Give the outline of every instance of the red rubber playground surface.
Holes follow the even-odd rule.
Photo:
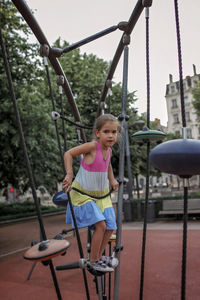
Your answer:
[[[51,275],[50,268],[37,262],[29,280],[27,278],[34,263],[23,259],[23,254],[29,246],[32,240],[39,240],[39,228],[37,219],[25,222],[5,225],[0,225],[0,299],[7,300],[34,300],[39,299],[46,300],[57,299],[57,297]],[[156,222],[147,225],[146,254],[145,264],[143,300],[174,300],[181,299],[181,271],[182,249],[182,224],[180,221],[174,222],[169,221],[167,222]],[[141,250],[142,244],[142,231],[143,223],[123,223],[122,238],[122,244],[125,248],[121,253],[119,297],[120,300],[130,300],[139,299],[140,283]],[[187,272],[186,277],[186,300],[200,300],[200,225],[199,221],[188,222]],[[63,299],[82,300],[86,298],[82,272],[79,268],[74,270],[56,271],[57,278],[61,294]],[[64,221],[65,215],[56,215],[58,216],[44,217],[44,222],[46,233],[48,238],[52,238],[65,228],[68,228]],[[53,259],[54,266],[71,262],[79,259],[77,244],[75,237],[71,234],[66,238],[72,243],[65,256],[60,256]],[[90,295],[90,300],[98,299],[95,284],[93,281],[93,276],[87,272],[87,276]],[[86,230],[82,230],[80,234],[84,250],[86,253],[86,242],[87,234]],[[111,276],[113,281],[114,275]]]

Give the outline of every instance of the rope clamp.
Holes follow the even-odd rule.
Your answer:
[[[129,45],[130,43],[130,35],[126,34],[124,34],[123,37],[123,44],[125,45]]]
[[[41,44],[40,47],[40,55],[43,57],[48,57],[49,55],[49,46],[46,44]]]
[[[125,114],[120,114],[118,117],[118,119],[121,123],[123,120],[128,121],[129,120],[129,116]]]
[[[152,4],[153,0],[142,0],[142,3],[143,7],[148,7],[152,6]]]
[[[60,86],[64,85],[64,76],[62,75],[57,75],[57,85],[62,85]]]

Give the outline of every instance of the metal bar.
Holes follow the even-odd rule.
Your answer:
[[[111,272],[109,272],[109,276],[108,274],[109,278],[108,293],[108,300],[111,300]],[[111,258],[111,243],[109,240],[109,255]]]
[[[50,46],[47,39],[41,29],[37,21],[32,13],[30,9],[24,0],[12,0],[13,3],[19,11],[31,29],[38,41],[41,45],[46,44],[50,47]],[[49,59],[51,64],[54,69],[55,73],[59,76],[61,75],[64,76],[64,81],[63,88],[64,90],[72,110],[73,115],[76,121],[81,122],[81,120],[79,112],[70,87],[68,81],[62,68],[58,60],[55,56],[55,55],[51,50],[49,54]],[[83,130],[81,130],[81,133],[83,141],[86,142],[86,137]]]
[[[145,10],[146,28],[146,74],[147,92],[147,127],[150,128],[150,72],[149,55],[149,10],[148,6]]]
[[[77,262],[73,262],[63,265],[56,266],[56,270],[59,271],[66,270],[70,270],[80,268],[80,261],[75,261]]]
[[[116,51],[109,70],[104,86],[102,93],[101,98],[99,102],[99,106],[97,116],[101,115],[101,105],[100,107],[101,102],[105,102],[108,90],[108,86],[106,84],[107,80],[112,80],[113,76],[119,61],[124,47],[123,43],[123,39],[124,33],[123,34],[118,45],[118,47]],[[144,8],[144,7],[142,4],[142,0],[138,0],[132,13],[129,19],[125,33],[128,35],[130,35],[142,12]]]
[[[9,64],[7,59],[7,55],[3,40],[2,33],[0,27],[0,42],[2,50],[3,58],[6,72],[8,80],[9,88],[14,109],[18,128],[20,139],[21,139],[22,147],[24,153],[25,161],[27,169],[29,180],[32,191],[34,201],[40,227],[40,231],[42,236],[42,239],[47,240],[43,222],[42,219],[39,202],[37,196],[34,179],[33,176],[26,146],[25,139],[21,122],[21,120],[18,108],[14,89],[12,81],[10,69]]]
[[[113,26],[108,28],[100,32],[90,36],[80,41],[68,46],[62,50],[62,53],[66,53],[71,51],[75,49],[92,41],[97,39],[114,31],[119,28],[117,27],[119,26],[115,25]]]
[[[47,44],[49,47],[49,44],[47,40],[39,26],[36,20],[27,4],[22,0],[14,0],[12,1],[16,7],[22,15],[27,23],[30,27],[33,32],[40,43],[41,44]],[[49,58],[49,59],[55,71],[58,76],[62,75],[64,78],[64,83],[63,87],[65,91],[66,95],[71,106],[74,117],[77,121],[81,122],[78,110],[75,103],[72,93],[65,75],[57,59],[54,57],[50,51]],[[89,299],[89,292],[88,288],[86,274],[84,269],[83,271],[83,275],[85,284],[87,299]],[[83,131],[81,131],[82,137],[85,142],[87,140]],[[80,254],[80,256],[83,257],[83,254],[82,247],[79,248]],[[72,217],[73,215],[73,210],[72,206],[71,201],[69,201],[71,210],[72,210]],[[77,239],[79,245],[80,239],[79,235]],[[76,233],[78,235],[77,230]],[[42,238],[45,239],[47,238]]]
[[[148,203],[149,193],[149,172],[150,168],[149,157],[150,147],[150,143],[148,140],[147,145],[147,155],[146,168],[147,172],[146,177],[146,185],[145,196],[144,215],[143,231],[142,248],[141,265],[140,284],[140,292],[139,299],[142,300],[143,298],[144,277],[145,259],[146,245],[146,241],[147,223]]]
[[[125,149],[125,144],[126,122],[125,118],[126,110],[126,105],[127,87],[128,65],[128,50],[129,52],[128,46],[124,46],[124,58],[123,79],[122,101],[122,114],[124,118],[122,122],[122,137],[120,145],[119,171],[119,178],[121,183],[119,187],[118,196],[117,217],[117,227],[116,244],[116,248],[120,249],[121,245],[121,239],[122,223],[122,219],[123,197],[123,189],[124,171]],[[119,294],[120,271],[120,251],[118,251],[116,257],[118,258],[119,262],[115,272],[114,287],[114,300],[118,300]]]
[[[175,14],[176,27],[177,37],[178,58],[179,69],[179,73],[180,91],[181,109],[182,119],[182,123],[183,127],[187,127],[186,122],[185,109],[184,96],[183,79],[182,62],[181,45],[180,32],[179,19],[178,4],[178,0],[174,0]]]
[[[35,185],[29,159],[26,145],[20,116],[18,108],[14,89],[12,81],[11,74],[8,61],[7,58],[6,50],[4,45],[1,31],[1,27],[0,30],[0,43],[1,45],[4,62],[6,72],[10,91],[14,109],[17,121],[18,128],[21,141],[25,159],[28,175],[31,188],[38,218],[39,223],[40,227],[40,233],[43,240],[47,239],[45,231],[41,213],[39,203],[37,196]],[[50,259],[49,263],[52,276],[57,295],[58,300],[62,300],[62,299],[55,272],[52,261]]]
[[[27,277],[27,280],[30,280],[32,273],[37,263],[38,262],[34,262],[31,267],[31,268]]]
[[[183,224],[183,235],[182,254],[182,271],[181,290],[181,300],[185,300],[186,278],[186,269],[187,251],[187,232],[188,214],[188,187],[186,183],[185,182],[187,179],[184,178],[184,205]]]
[[[62,118],[62,129],[64,144],[64,152],[68,151],[67,150],[66,135],[66,133],[64,121]],[[64,114],[63,101],[62,97],[62,93],[60,93],[60,102],[61,112],[63,116]],[[61,88],[62,90],[62,87],[58,87]]]
[[[146,162],[146,181],[145,200],[144,215],[143,232],[142,251],[141,264],[140,285],[140,292],[139,299],[142,300],[143,298],[144,277],[145,260],[146,244],[146,240],[147,222],[147,218],[149,199],[149,186],[150,166],[149,158],[150,148],[150,140],[149,142],[148,140],[146,149],[147,153]],[[147,91],[147,126],[150,127],[150,73],[149,68],[150,70],[149,61],[149,7],[146,7],[145,11],[146,27],[146,71]]]
[[[98,293],[98,298],[99,300],[103,300],[103,291],[102,284],[102,280],[100,276],[96,276],[97,285]]]
[[[55,271],[54,266],[52,262],[52,260],[50,260],[49,263],[50,268],[54,284],[54,285],[57,295],[58,300],[62,300],[62,298],[58,284]]]
[[[70,193],[68,193],[69,203],[70,208],[72,216],[72,217],[74,224],[76,236],[79,252],[80,258],[82,259],[84,258],[84,254],[83,251],[80,237],[78,228],[74,212],[73,207],[71,200]],[[83,276],[85,287],[86,294],[87,298],[87,300],[90,300],[89,290],[87,281],[87,277],[86,274],[85,269],[82,269]]]

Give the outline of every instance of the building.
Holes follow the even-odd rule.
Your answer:
[[[166,87],[166,93],[165,97],[166,99],[168,119],[167,128],[167,132],[170,133],[180,134],[182,137],[182,120],[181,105],[180,94],[179,81],[174,82],[171,73],[169,76],[169,83]],[[193,100],[192,89],[196,87],[197,82],[200,81],[200,74],[197,74],[195,65],[193,65],[193,69],[194,73],[193,76],[188,76],[183,80],[184,94],[185,112],[185,116],[187,128],[187,138],[194,139],[200,139],[200,119],[199,121],[196,114],[192,104]]]
[[[180,94],[179,81],[174,82],[171,73],[169,76],[169,84],[166,85],[166,92],[165,99],[166,97],[167,110],[168,118],[167,127],[161,125],[160,119],[155,118],[154,123],[156,125],[156,129],[168,133],[178,134],[182,137],[182,120],[181,103]],[[198,81],[200,81],[200,74],[197,74],[195,65],[193,65],[193,76],[187,76],[183,81],[184,91],[185,113],[186,122],[187,128],[187,138],[192,139],[200,139],[200,121],[197,116],[192,104],[193,100],[192,89],[196,87]],[[150,193],[153,192],[155,193],[156,190],[162,193],[170,193],[173,197],[177,191],[180,195],[180,191],[183,186],[183,180],[179,176],[170,174],[162,173],[160,177],[150,176],[149,181]],[[195,190],[200,188],[200,175],[191,176],[190,180],[189,185],[191,189]],[[146,178],[140,174],[138,177],[138,182],[140,189],[144,192],[146,182]],[[134,187],[136,187],[136,181],[134,177]]]
[[[182,137],[182,122],[181,103],[180,94],[179,81],[174,82],[171,73],[169,76],[169,84],[166,85],[166,93],[165,97],[166,99],[168,119],[167,128],[167,133],[171,133],[178,134]],[[197,74],[195,65],[193,65],[193,76],[188,76],[183,80],[184,96],[185,110],[185,114],[187,130],[187,138],[192,139],[200,139],[200,121],[197,116],[192,104],[193,100],[192,89],[196,87],[198,81],[200,81],[200,74]],[[196,187],[200,187],[200,176],[193,176],[190,180],[191,186]],[[172,175],[170,178],[171,185],[175,187],[180,186],[180,177]]]

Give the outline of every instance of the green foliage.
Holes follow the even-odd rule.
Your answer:
[[[176,134],[170,133],[168,133],[165,139],[165,140],[169,141],[167,140],[180,139],[181,137],[181,135],[177,133]]]
[[[11,70],[14,87],[29,157],[36,187],[43,185],[52,193],[56,190],[56,184],[63,179],[63,171],[58,146],[55,127],[50,117],[52,107],[46,75],[39,56],[39,45],[30,43],[28,39],[30,31],[23,19],[17,11],[11,1],[3,0],[0,9],[0,19],[3,37]],[[76,49],[62,56],[59,60],[72,90],[83,124],[93,126],[96,116],[99,102],[110,64],[92,54],[80,54],[80,50]],[[0,128],[0,142],[2,146],[0,153],[0,188],[6,187],[9,182],[22,193],[29,188],[29,182],[26,172],[26,166],[24,160],[24,154],[21,147],[15,116],[3,64],[2,54],[0,52],[0,93],[1,105]],[[143,146],[143,150],[135,144],[131,136],[133,131],[129,130],[129,134],[132,168],[133,174],[145,173],[146,165],[146,154]],[[120,115],[122,108],[122,88],[120,83],[113,82],[112,95],[107,98],[105,112],[110,112],[116,116]],[[130,117],[129,124],[134,124],[139,118],[134,107],[137,99],[134,92],[127,94],[127,113]],[[49,66],[55,109],[61,113],[60,97],[54,70]],[[77,136],[76,129],[71,125],[65,122],[65,126],[67,141],[67,149],[77,145]],[[114,145],[112,161],[114,172],[117,177],[119,164],[119,145]],[[63,93],[64,115],[74,121],[71,108],[67,99]],[[66,47],[68,43],[59,39],[52,45],[60,49]],[[62,123],[59,119],[57,123],[63,147]],[[91,140],[92,130],[85,130],[87,140]],[[75,160],[75,173],[78,167],[78,160]]]
[[[80,50],[77,49],[72,52],[67,53],[60,58],[60,62],[68,80],[73,93],[75,96],[76,101],[81,117],[82,123],[92,127],[96,117],[99,103],[109,67],[109,63],[102,60],[91,54],[87,55],[85,54],[80,54]],[[106,113],[110,112],[117,117],[121,114],[122,106],[122,89],[121,84],[113,82],[112,87],[112,94],[109,99],[107,97],[105,111]],[[130,123],[134,123],[138,116],[137,116],[134,108],[136,99],[134,92],[127,94],[127,113],[130,117]],[[66,124],[68,139],[67,144],[69,148],[77,145],[75,129],[70,125]],[[119,158],[119,145],[115,145],[113,148],[112,162],[114,173],[118,176]],[[59,48],[64,48],[69,44],[65,41],[63,42],[59,39],[55,42],[54,47]],[[68,103],[65,104],[65,114],[68,118],[73,117]],[[92,135],[92,130],[85,130],[88,142],[91,139]],[[75,164],[75,170],[78,170],[78,159]],[[110,101],[110,106],[107,105]]]
[[[1,28],[8,59],[11,71],[14,88],[20,115],[28,152],[36,183],[36,187],[40,185],[48,186],[50,191],[55,190],[56,183],[61,177],[59,175],[61,171],[59,166],[60,162],[57,149],[54,126],[50,118],[51,103],[44,97],[46,88],[42,79],[43,75],[41,68],[41,61],[38,57],[38,45],[29,43],[28,38],[30,31],[20,15],[10,1],[3,1],[0,11]],[[2,88],[0,90],[1,108],[0,123],[0,140],[2,147],[0,154],[0,188],[6,187],[9,182],[21,192],[25,191],[29,186],[24,159],[24,154],[21,145],[12,102],[5,71],[1,51],[0,54],[0,84]]]
[[[36,212],[34,203],[26,202],[22,203],[6,204],[0,204],[0,221],[12,220],[20,218],[35,216],[36,216]],[[55,213],[56,212],[64,211],[64,209],[63,208],[59,208],[52,206],[40,206],[41,214]]]

